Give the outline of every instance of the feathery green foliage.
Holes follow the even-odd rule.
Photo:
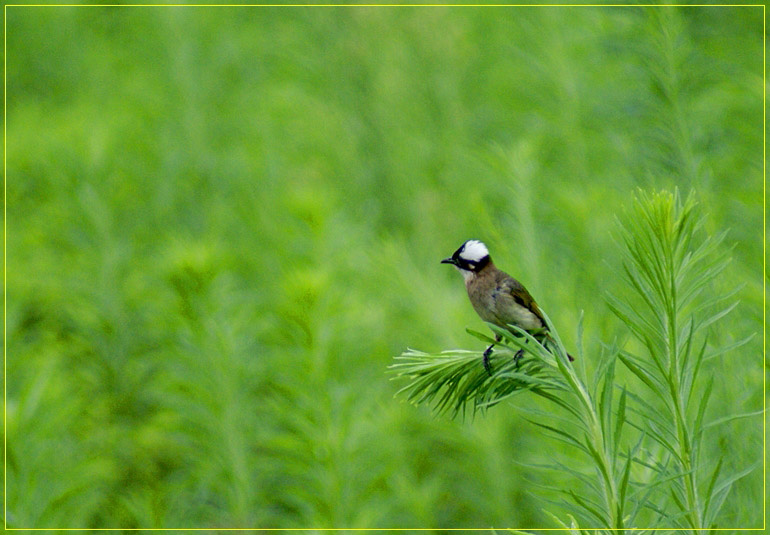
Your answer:
[[[587,381],[584,367],[579,371],[567,360],[566,353],[555,328],[543,343],[530,334],[514,326],[509,330],[489,324],[490,329],[502,337],[501,345],[510,351],[494,351],[492,360],[493,376],[489,376],[483,366],[479,368],[481,352],[452,351],[434,355],[410,351],[397,358],[398,362],[391,367],[398,377],[410,381],[401,391],[411,402],[432,404],[439,411],[450,407],[456,415],[469,404],[474,410],[491,406],[514,394],[528,391],[544,398],[566,412],[568,417],[556,425],[543,422],[541,413],[532,422],[546,434],[568,446],[578,450],[593,462],[594,476],[588,476],[563,463],[551,464],[549,468],[568,473],[586,484],[582,495],[577,495],[572,488],[561,491],[571,501],[562,503],[590,525],[622,529],[626,521],[625,504],[632,454],[623,459],[619,447],[625,414],[625,390],[615,406],[613,400],[615,351],[604,353],[593,381]],[[530,357],[517,362],[513,357],[520,348]],[[469,331],[486,342],[494,341],[480,333]]]
[[[16,529],[176,528],[414,528],[559,527],[556,519],[589,527],[600,522],[559,489],[568,489],[608,517],[593,459],[557,431],[586,442],[572,415],[531,389],[556,397],[563,391],[532,383],[533,368],[560,387],[569,387],[553,356],[525,357],[516,369],[503,347],[492,357],[496,371],[512,374],[475,402],[488,383],[457,382],[469,395],[455,420],[392,399],[400,385],[383,372],[407,342],[430,353],[478,342],[463,330],[490,333],[468,304],[457,275],[438,263],[468,237],[485,240],[499,266],[521,280],[549,313],[566,347],[577,357],[574,371],[587,388],[607,438],[606,409],[618,413],[626,386],[623,438],[604,448],[617,474],[637,443],[628,436],[644,426],[637,399],[653,403],[624,364],[614,365],[616,389],[606,390],[598,366],[617,351],[599,341],[621,339],[624,350],[643,357],[645,349],[601,303],[607,291],[626,300],[628,287],[617,274],[621,250],[611,242],[616,215],[635,189],[698,191],[710,235],[728,227],[735,246],[716,290],[742,282],[735,311],[712,324],[698,374],[716,376],[701,427],[700,468],[721,466],[712,486],[711,471],[698,475],[701,495],[711,494],[763,455],[759,417],[734,418],[763,404],[760,336],[735,346],[762,327],[763,7],[543,7],[22,6],[6,7],[7,280],[6,349],[6,520]],[[718,515],[719,526],[761,526],[763,476],[757,469],[732,484]],[[640,525],[651,525],[658,512],[635,506],[646,501],[638,482],[658,481],[647,502],[657,509],[670,503],[658,463],[632,463],[623,510]],[[649,438],[636,452],[664,461],[668,451]],[[445,363],[460,367],[473,355],[449,354]],[[576,336],[581,308],[588,337]],[[558,430],[540,434],[530,420]]]
[[[738,290],[720,291],[714,283],[725,270],[729,261],[726,249],[721,246],[726,233],[706,237],[703,228],[704,218],[698,212],[693,194],[682,201],[677,190],[672,193],[639,193],[631,212],[625,216],[622,235],[628,254],[623,266],[627,284],[633,289],[636,299],[628,303],[614,296],[609,299],[610,307],[644,347],[643,354],[621,351],[620,359],[646,386],[652,396],[635,396],[643,431],[666,452],[658,462],[660,477],[672,480],[668,491],[681,515],[672,515],[676,527],[698,530],[715,527],[719,509],[734,482],[749,472],[744,470],[721,478],[724,453],[715,463],[703,463],[701,452],[708,437],[705,417],[712,390],[714,377],[701,378],[702,365],[707,352],[709,327],[735,309],[739,302],[731,302]],[[749,341],[750,337],[733,345],[737,348]],[[743,415],[732,415],[722,420],[726,422]]]
[[[587,456],[594,466],[595,478],[588,477],[564,461],[550,466],[583,482],[583,493],[561,490],[570,501],[563,504],[585,525],[622,530],[628,527],[665,528],[688,528],[696,532],[715,525],[719,510],[734,482],[749,473],[753,467],[720,478],[723,456],[707,474],[699,454],[707,437],[704,417],[712,388],[713,376],[704,381],[701,376],[708,329],[738,305],[724,301],[736,293],[716,294],[713,283],[730,260],[722,244],[725,234],[710,238],[702,234],[703,216],[699,215],[692,194],[682,203],[677,191],[650,194],[639,191],[631,212],[623,218],[622,235],[628,259],[623,264],[626,281],[636,298],[627,300],[609,295],[609,306],[645,348],[643,357],[613,346],[598,356],[580,354],[577,364],[568,361],[557,330],[552,329],[544,345],[530,334],[511,324],[509,331],[489,323],[489,327],[511,351],[524,350],[531,356],[521,366],[506,352],[490,378],[480,365],[482,353],[456,350],[434,355],[409,350],[392,367],[397,376],[410,382],[400,390],[411,402],[432,404],[437,410],[451,409],[455,415],[470,405],[475,411],[522,392],[532,392],[559,406],[567,415],[556,424],[531,421],[548,435]],[[651,392],[632,390],[615,384],[615,369],[618,358]],[[642,481],[630,478],[635,464],[651,469],[652,477]],[[591,378],[586,375],[585,358],[597,360]],[[470,331],[485,342],[493,342],[492,338]],[[626,422],[636,431],[629,438]],[[746,415],[724,417],[724,422]]]

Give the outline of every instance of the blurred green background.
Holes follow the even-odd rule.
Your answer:
[[[625,293],[620,275],[622,248],[612,234],[636,187],[697,190],[709,233],[729,228],[734,260],[714,292],[744,283],[740,306],[713,330],[715,347],[758,332],[750,344],[708,365],[718,378],[711,418],[762,407],[763,28],[761,7],[7,7],[7,521],[14,527],[58,528],[423,527],[554,527],[545,510],[567,517],[544,484],[580,491],[580,482],[526,466],[554,460],[581,467],[587,460],[542,435],[516,408],[542,403],[528,395],[471,419],[452,421],[403,402],[385,369],[402,350],[484,349],[464,328],[485,328],[469,306],[459,274],[438,262],[469,238],[486,240],[498,265],[523,281],[557,326],[568,347],[575,347],[578,317],[585,311],[585,360],[616,336],[622,344],[628,335],[604,303],[605,292]],[[710,430],[714,455],[727,450],[726,472],[741,470],[762,457],[762,419],[755,417]],[[759,469],[737,483],[723,508],[722,527],[761,527],[762,475]],[[620,382],[644,392],[628,375]]]

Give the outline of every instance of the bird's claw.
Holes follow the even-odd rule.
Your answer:
[[[490,376],[493,375],[489,356],[492,354],[493,345],[490,345],[483,354],[483,364],[485,369]]]

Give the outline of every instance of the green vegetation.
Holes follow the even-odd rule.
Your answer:
[[[554,416],[535,410],[536,424],[550,435],[585,455],[594,466],[593,478],[564,463],[551,464],[550,469],[569,473],[586,488],[579,494],[572,489],[560,489],[568,499],[563,505],[573,510],[581,523],[619,531],[635,527],[688,529],[693,533],[717,527],[715,519],[734,482],[744,477],[761,463],[720,480],[724,451],[713,468],[699,456],[709,429],[733,420],[759,415],[763,412],[731,415],[709,423],[704,420],[713,386],[713,375],[704,383],[700,376],[703,363],[747,343],[750,338],[706,354],[708,328],[738,306],[724,302],[737,292],[719,294],[709,291],[710,283],[726,269],[728,261],[717,252],[725,233],[716,238],[697,238],[703,220],[697,217],[692,195],[682,204],[677,193],[641,194],[625,224],[623,236],[629,255],[624,267],[627,283],[635,290],[636,298],[628,302],[611,296],[611,308],[645,348],[640,356],[615,347],[591,357],[598,363],[591,378],[586,375],[585,354],[576,366],[570,363],[557,331],[553,329],[543,345],[530,333],[511,325],[511,331],[489,324],[509,350],[489,378],[477,370],[481,352],[444,352],[434,355],[408,351],[392,367],[399,377],[410,381],[402,390],[416,403],[428,402],[440,409],[453,407],[456,414],[472,401],[474,409],[490,407],[515,394],[532,392],[555,404],[567,414],[553,423],[542,423]],[[650,391],[637,393],[623,386],[617,404],[613,406],[615,369],[618,358]],[[518,351],[526,351],[533,357],[522,366],[515,357]],[[704,463],[709,469],[707,490],[698,487],[705,475]],[[624,431],[626,422],[636,430],[630,441]],[[578,527],[576,519],[570,516],[570,523],[559,522],[565,528]],[[632,474],[645,473],[644,481],[632,481]],[[471,331],[487,343],[495,342],[490,337]]]
[[[450,8],[10,7],[7,11],[7,521],[12,527],[60,528],[557,527],[597,494],[596,463],[558,433],[579,424],[535,392],[522,392],[473,417],[454,419],[404,402],[387,367],[410,346],[433,354],[446,347],[482,351],[485,344],[465,331],[490,332],[469,306],[458,273],[438,263],[467,238],[484,239],[499,265],[522,281],[549,315],[584,382],[600,393],[607,422],[625,410],[624,437],[648,430],[644,448],[670,463],[664,519],[644,509],[640,523],[762,527],[762,470],[753,468],[762,457],[762,416],[732,417],[762,409],[763,30],[761,7]],[[687,321],[675,323],[681,337],[660,362],[714,382],[693,382],[696,398],[670,400],[640,378],[639,364],[665,387],[667,366],[651,369],[650,347],[621,303],[650,323],[644,295],[625,279],[636,276],[618,220],[633,223],[634,190],[696,192],[700,239],[717,245],[708,254],[733,260],[694,286],[698,301],[665,310],[683,318],[698,314],[704,329],[690,345]],[[634,483],[662,477],[661,466],[632,465],[628,479]],[[708,326],[706,300],[740,304]],[[608,448],[616,475],[635,441]],[[466,373],[485,376],[473,353],[454,353]],[[677,464],[681,450],[697,444],[697,473]],[[659,409],[662,422],[639,423],[644,404]],[[532,357],[511,375],[548,365]],[[689,406],[675,423],[664,411]],[[741,475],[726,495],[719,486]],[[724,503],[696,502],[711,494]]]

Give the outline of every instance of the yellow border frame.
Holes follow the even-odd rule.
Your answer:
[[[394,4],[174,4],[52,4],[4,4],[3,31],[3,110],[3,296],[3,492],[3,529],[10,531],[83,531],[83,528],[8,528],[7,522],[7,365],[7,215],[7,7],[14,7],[761,7],[763,12],[763,186],[763,256],[762,260],[763,318],[763,449],[762,461],[763,473],[763,526],[759,528],[716,528],[703,531],[766,531],[767,492],[766,447],[767,428],[766,361],[766,281],[767,277],[766,230],[766,144],[767,135],[766,60],[766,4],[760,4],[422,4],[416,3]],[[212,531],[431,531],[439,528],[218,528]],[[96,528],[87,531],[211,531],[211,528]],[[626,528],[622,531],[690,531],[683,528]],[[443,531],[497,531],[496,528],[467,529],[463,528],[440,528]],[[510,528],[528,531],[569,531],[564,528]],[[604,531],[616,531],[620,528],[600,528]],[[581,528],[581,530],[593,530],[598,528]]]

